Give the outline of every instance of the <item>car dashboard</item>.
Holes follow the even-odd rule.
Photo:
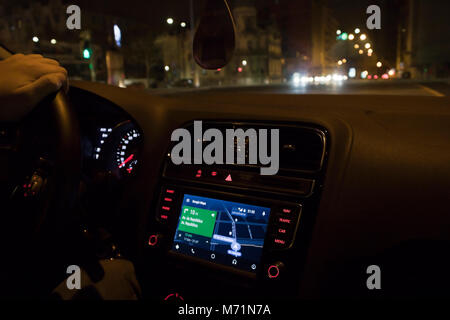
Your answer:
[[[380,293],[366,289],[367,266],[380,265],[386,273],[385,294],[389,296],[419,295],[424,292],[408,284],[407,280],[427,270],[444,270],[449,263],[439,250],[448,249],[449,231],[448,210],[444,202],[450,196],[450,154],[450,115],[447,98],[414,97],[318,96],[297,96],[261,94],[191,93],[163,96],[83,82],[74,82],[69,97],[78,110],[82,135],[83,159],[82,196],[89,221],[109,226],[124,255],[134,262],[145,297],[163,300],[168,297],[201,298],[228,297],[284,299],[288,298],[347,297],[378,297]],[[280,170],[275,176],[260,176],[260,166],[244,165],[173,165],[171,133],[179,127],[193,133],[195,120],[202,120],[204,128],[280,129]],[[436,278],[422,282],[424,287],[436,285]]]

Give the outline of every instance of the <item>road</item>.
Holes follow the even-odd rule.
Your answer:
[[[235,86],[193,89],[160,89],[149,91],[159,94],[165,95],[180,92],[192,92],[206,91],[210,92],[219,91],[231,91],[235,92],[242,91],[250,93],[265,93],[288,94],[352,94],[393,95],[420,96],[427,96],[446,97],[450,96],[450,82],[428,82],[393,80],[373,80],[357,81],[345,81],[340,83],[330,82],[326,84],[307,83],[309,84],[295,86],[291,84],[268,85],[248,86]]]

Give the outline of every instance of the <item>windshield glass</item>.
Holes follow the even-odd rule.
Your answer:
[[[156,93],[167,93],[203,89],[243,89],[252,91],[300,94],[382,94],[448,96],[450,92],[450,29],[447,17],[450,11],[450,1],[428,0],[395,0],[373,1],[357,0],[228,0],[235,24],[235,49],[231,60],[226,66],[212,70],[205,70],[194,62],[192,46],[194,34],[205,8],[206,0],[124,1],[108,0],[89,1],[41,0],[0,0],[0,44],[17,53],[39,53],[58,60],[69,72],[70,79],[100,82],[122,87],[130,87]]]

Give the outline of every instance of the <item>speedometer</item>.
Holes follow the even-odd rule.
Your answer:
[[[120,178],[121,177],[129,176],[135,172],[139,162],[140,151],[142,140],[142,136],[140,131],[134,123],[130,121],[125,121],[113,128],[111,133],[105,142],[105,146],[102,151],[103,151],[102,159],[104,159],[106,169],[110,171]]]
[[[140,133],[135,129],[131,129],[124,134],[120,139],[120,141],[116,149],[116,163],[119,170],[124,173],[132,173],[136,166],[138,161],[137,156],[139,149]]]

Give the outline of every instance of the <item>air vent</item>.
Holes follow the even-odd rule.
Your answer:
[[[228,123],[220,122],[203,122],[203,132],[210,128],[216,128],[223,132],[224,138],[226,129],[241,129],[245,130],[252,128],[258,132],[259,129],[279,129],[280,135],[280,172],[288,173],[293,171],[298,172],[309,172],[314,173],[322,170],[326,147],[326,136],[324,130],[310,126],[281,124],[245,123],[240,123],[232,122]],[[246,139],[246,161],[247,165],[239,165],[239,167],[255,167],[255,165],[248,165],[248,139]],[[193,133],[193,124],[186,128]],[[211,142],[205,141],[203,145],[207,145]],[[237,145],[237,140],[234,144]]]

